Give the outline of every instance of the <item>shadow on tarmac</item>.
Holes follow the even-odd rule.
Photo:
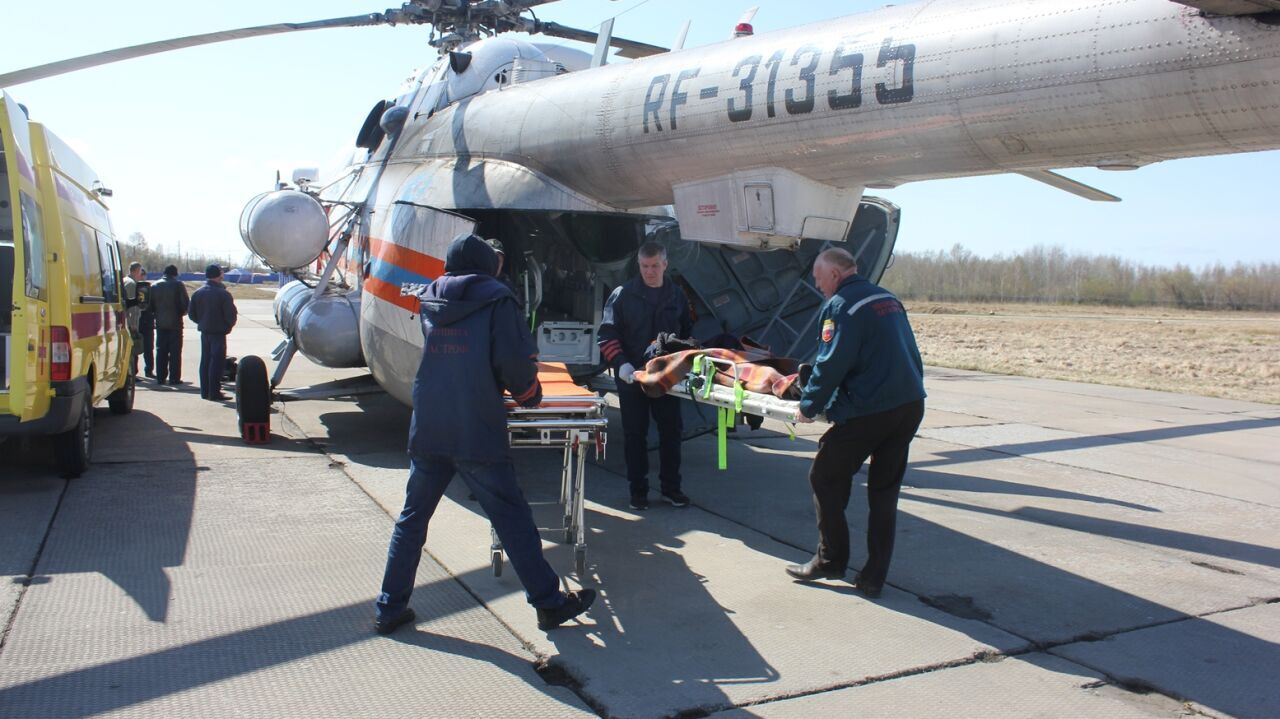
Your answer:
[[[1179,635],[1198,637],[1197,651],[1189,651],[1169,636],[1129,645],[1136,659],[1120,667],[1075,658],[1129,689],[1156,688],[1163,693],[1233,715],[1275,715],[1278,699],[1240,691],[1240,686],[1266,687],[1272,667],[1280,666],[1280,646],[1101,583],[901,511],[893,587],[877,605],[989,640],[991,627],[1019,637],[1021,645],[1006,652],[1049,650],[1076,642],[1121,642],[1132,630],[1180,622]],[[705,514],[654,510],[640,521],[665,523],[663,539],[624,546],[630,519],[588,511],[593,577],[607,591],[588,616],[594,625],[550,634],[561,655],[556,661],[579,669],[602,663],[635,662],[647,678],[617,698],[623,703],[649,700],[679,684],[681,705],[712,711],[732,705],[720,685],[777,682],[779,674],[732,622],[731,610],[718,603],[681,554],[683,533],[703,529]],[[166,617],[169,587],[164,569],[182,564],[200,468],[186,446],[190,438],[141,411],[137,416],[160,445],[187,453],[178,460],[140,464],[132,477],[113,476],[108,466],[95,465],[69,492],[55,522],[77,522],[88,535],[63,551],[51,546],[38,567],[44,576],[91,571],[112,577],[157,622]],[[0,706],[37,706],[48,716],[84,716],[111,711],[372,639],[371,598],[366,601],[31,682],[0,691]],[[778,582],[787,582],[781,567],[812,550],[813,525],[776,528],[742,519],[741,494],[750,493],[750,504],[780,515],[811,502],[803,482],[762,481],[751,483],[693,482],[698,506],[734,524],[726,538],[778,559]],[[1276,549],[1069,513],[1027,507],[1007,512],[907,492],[912,500],[1274,567],[1278,558]],[[325,414],[321,420],[345,452],[361,463],[403,441],[410,412],[386,396],[358,399],[362,411]],[[1151,507],[1009,483],[999,488],[986,478],[920,471],[942,462],[911,464],[908,485],[1007,493],[1116,504],[1121,508],[1150,513]],[[421,631],[396,637],[398,641],[489,662],[527,679],[528,658],[470,642]],[[533,499],[557,491],[558,455],[547,452],[516,454],[518,474],[548,478],[525,487]],[[808,457],[761,455],[754,473],[804,478],[810,466]],[[1073,447],[1136,442],[1197,433],[1178,429],[1069,440]],[[590,500],[615,505],[626,496],[626,483],[613,467],[617,482],[588,483]],[[849,510],[854,558],[861,558],[866,504],[856,489]],[[1274,425],[1269,419],[1197,426],[1202,433]],[[652,591],[655,581],[673,601],[667,607],[640,603],[633,598]],[[157,510],[139,517],[129,499],[143,491],[159,503]],[[697,645],[708,621],[722,624],[714,646]],[[460,483],[453,483],[449,493],[462,506],[478,512]],[[358,425],[357,437],[374,437],[369,447],[350,446],[344,438]],[[814,590],[852,594],[847,583],[817,583]],[[488,567],[458,577],[464,584],[479,580]],[[680,631],[684,621],[697,621],[700,632]],[[369,432],[370,421],[386,426],[386,432]],[[590,675],[578,677],[591,695]],[[546,684],[534,679],[530,684],[545,692]],[[758,454],[761,449],[744,443],[741,448]]]
[[[31,709],[25,716],[86,717],[134,706],[151,700],[368,641],[378,640],[372,629],[373,596],[366,600],[180,646],[81,669],[0,690],[0,707]],[[526,680],[529,685],[547,694],[549,686],[529,670],[530,660],[499,649],[420,630],[409,633],[405,627],[391,638],[402,642],[488,662]],[[419,612],[418,625],[448,614]],[[419,585],[414,592],[431,592],[432,584]],[[449,584],[466,576],[439,580]]]
[[[1278,427],[1280,421],[1273,419],[1240,419],[1224,422],[1184,425],[1111,434],[1089,435],[964,449],[955,451],[937,451],[939,459],[918,463],[912,463],[912,468],[919,469],[977,461],[987,461],[1002,457],[1022,457],[1029,455],[1131,444],[1142,444],[1155,441]]]
[[[165,569],[182,565],[192,521],[198,466],[186,443],[191,439],[148,412],[137,410],[126,416],[102,421],[108,414],[105,407],[95,409],[95,460],[79,479],[69,480],[67,490],[52,520],[51,538],[41,554],[31,584],[57,581],[57,576],[86,572],[99,573],[111,580],[132,598],[152,621],[165,622],[172,588]],[[168,461],[131,463],[129,473],[122,473],[110,463],[99,460],[106,453],[99,448],[126,446],[145,435],[146,445],[137,447],[138,454],[161,453]],[[54,476],[51,441],[31,441],[27,452],[17,452],[14,461],[34,466],[47,465],[49,474]],[[59,527],[75,526],[76,542],[68,544],[57,540]],[[148,499],[148,512],[137,512],[134,497],[146,495]]]

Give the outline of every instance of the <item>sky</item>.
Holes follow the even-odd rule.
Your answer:
[[[116,194],[108,201],[118,237],[143,232],[151,245],[223,257],[238,266],[247,255],[237,229],[243,204],[296,167],[327,166],[349,146],[371,106],[393,95],[414,69],[430,66],[436,58],[426,25],[311,31],[211,45],[142,58],[8,88],[31,114],[78,150]],[[1121,204],[1091,202],[1016,175],[917,182],[890,191],[870,190],[903,208],[898,251],[945,251],[957,243],[981,256],[1010,255],[1038,244],[1059,245],[1075,253],[1116,255],[1149,265],[1279,262],[1280,206],[1274,191],[1280,151],[1166,162],[1122,174],[1081,168],[1062,173],[1122,197]],[[216,3],[188,3],[169,0],[62,0],[56,3],[8,3],[4,13],[4,40],[0,47],[0,72],[117,47],[244,26],[348,16],[386,9],[386,0],[221,0]],[[753,26],[760,33],[873,9],[885,3],[856,0],[563,0],[536,10],[541,19],[589,29],[615,16],[615,35],[669,47],[686,18],[692,22],[686,48],[725,40],[745,7],[759,5]]]

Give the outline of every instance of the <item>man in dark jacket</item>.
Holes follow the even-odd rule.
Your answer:
[[[844,249],[830,249],[819,255],[812,270],[816,285],[828,299],[820,312],[820,344],[811,375],[803,390],[797,421],[810,422],[823,411],[833,426],[822,436],[810,473],[820,537],[817,555],[806,564],[787,566],[787,574],[802,581],[843,578],[850,554],[848,527],[845,512],[850,497],[853,476],[870,456],[867,490],[868,498],[867,559],[856,579],[855,588],[867,597],[880,596],[893,551],[898,495],[908,460],[909,447],[924,413],[923,365],[904,307],[895,296],[857,274],[854,258]]]
[[[181,366],[183,335],[183,318],[187,313],[190,302],[185,285],[178,278],[178,268],[171,264],[164,268],[162,279],[151,288],[150,308],[153,314],[156,332],[155,351],[155,365],[158,384],[178,385],[181,381]]]
[[[551,629],[586,611],[596,596],[591,588],[565,594],[559,590],[559,579],[542,555],[541,541],[528,504],[518,486],[510,457],[503,393],[505,389],[521,406],[538,406],[542,390],[537,377],[536,348],[509,289],[496,280],[497,258],[492,248],[474,234],[455,238],[446,255],[445,274],[428,286],[420,303],[424,348],[413,391],[413,410],[409,440],[411,467],[404,506],[392,534],[381,592],[376,602],[375,631],[384,635],[415,619],[414,610],[408,606],[430,519],[454,474],[459,473],[491,521],[537,615],[539,628]]]
[[[655,241],[640,246],[637,257],[640,274],[614,290],[604,308],[598,340],[602,356],[615,371],[624,433],[624,447],[632,509],[648,510],[648,431],[650,415],[657,424],[660,462],[659,479],[662,499],[676,507],[687,507],[690,500],[681,490],[681,436],[682,430],[680,400],[670,395],[651,400],[634,381],[634,371],[645,364],[644,351],[659,333],[674,333],[684,339],[691,335],[693,321],[689,303],[680,288],[663,276],[668,266],[665,247]]]
[[[213,401],[224,401],[227,397],[220,391],[226,355],[226,337],[236,324],[237,312],[233,298],[222,282],[223,272],[218,264],[210,264],[206,270],[206,284],[194,292],[189,303],[188,317],[196,323],[201,335],[201,356],[199,369],[201,397]]]

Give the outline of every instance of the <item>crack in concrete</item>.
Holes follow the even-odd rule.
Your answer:
[[[854,688],[971,665],[979,663],[996,663],[1015,655],[996,652],[980,651],[967,657],[910,668],[875,676],[777,695],[739,704],[708,705],[686,709],[671,715],[667,715],[667,719],[687,719],[691,717],[705,717],[717,712],[733,709],[760,706]]]
[[[733,708],[747,707],[865,685],[984,662],[998,662],[1008,658],[1035,653],[1045,653],[1088,668],[1102,675],[1119,688],[1129,691],[1124,680],[1112,676],[1099,668],[1063,656],[1051,650],[1067,645],[1087,641],[1100,641],[1128,633],[1195,619],[1200,619],[1264,604],[1280,603],[1280,597],[1270,598],[1255,598],[1246,604],[1119,629],[1108,632],[1089,631],[1058,641],[1044,642],[1030,638],[1000,625],[993,620],[972,616],[957,616],[984,624],[1026,642],[1023,647],[1005,652],[995,651],[983,651],[966,658],[908,669],[893,673],[787,695],[781,695],[739,705],[717,707],[705,714],[671,714],[670,719],[703,716]],[[791,542],[749,526],[735,519],[694,504],[700,510],[748,530],[762,535],[782,545],[805,550]],[[914,596],[921,602],[950,614],[944,607],[939,606],[926,597],[896,584],[886,584]],[[1186,704],[1188,700],[1153,686],[1150,690],[1164,697]],[[702,712],[708,707],[695,707],[685,711]]]
[[[1264,604],[1280,603],[1280,597],[1255,599],[1247,604],[1105,632],[1089,631],[1055,642],[1041,642],[999,625],[992,619],[973,616],[960,617],[981,623],[1025,642],[1022,646],[1008,651],[981,650],[970,656],[863,678],[738,704],[728,703],[690,707],[668,715],[666,719],[699,719],[721,711],[769,704],[983,663],[997,663],[1009,658],[1041,653],[1091,669],[1104,677],[1108,683],[1122,690],[1139,694],[1152,693],[1183,704],[1187,710],[1201,716],[1210,716],[1189,705],[1190,701],[1141,680],[1116,677],[1096,667],[1063,656],[1051,650],[1071,644],[1088,641],[1100,641],[1132,632],[1221,614]],[[607,705],[585,689],[583,681],[568,667],[538,652],[535,647],[525,640],[457,576],[450,573],[443,563],[429,551],[424,552],[500,624],[534,657],[533,669],[549,685],[567,688],[598,716],[606,719],[612,716]],[[292,432],[333,462],[377,507],[382,507],[347,470],[346,465],[327,452],[327,446],[314,441],[281,408],[282,423],[288,423]],[[693,507],[778,543],[801,551],[805,550],[789,541],[745,524],[738,520],[710,510],[695,503]],[[946,608],[927,601],[927,597],[895,584],[889,585],[947,613]],[[626,478],[623,474],[600,463],[597,469],[620,478]],[[1116,475],[1123,478],[1140,479]]]
[[[602,703],[583,689],[583,683],[562,665],[554,663],[552,659],[540,653],[531,643],[527,641],[458,576],[448,570],[445,564],[429,550],[424,547],[424,553],[468,595],[510,634],[532,658],[531,665],[535,673],[549,685],[565,687],[589,708],[599,716],[606,719],[610,716]],[[395,519],[360,482],[349,472],[347,463],[328,453],[328,444],[321,444],[307,434],[287,413],[283,406],[279,413],[282,425],[287,425],[289,432],[299,437],[320,454],[330,459],[330,468],[339,470],[372,502],[375,508]]]
[[[3,631],[0,635],[0,654],[3,653],[9,635],[16,621],[16,617],[22,605],[28,590],[36,576],[35,572],[51,534],[54,525],[64,499],[71,484],[69,480],[63,480],[63,486],[51,515],[40,543],[24,576],[18,596],[6,621]]]

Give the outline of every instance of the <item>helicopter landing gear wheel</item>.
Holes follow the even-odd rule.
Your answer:
[[[269,441],[270,433],[269,425],[270,419],[271,391],[265,363],[260,357],[249,355],[239,361],[236,376],[235,395],[239,429],[243,439],[250,443],[264,443]]]

